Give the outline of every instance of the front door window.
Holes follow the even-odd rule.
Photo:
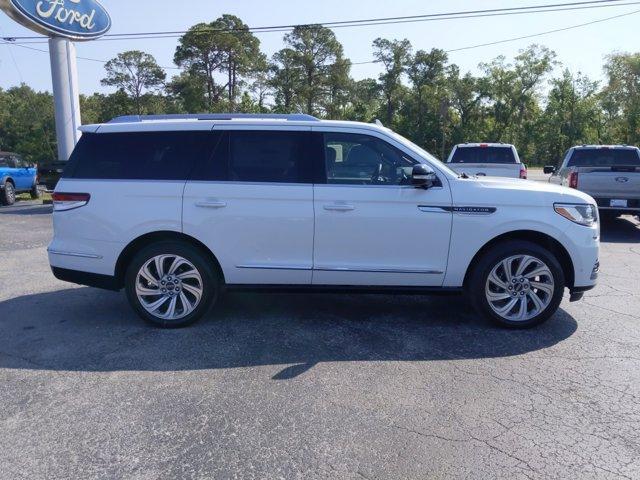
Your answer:
[[[325,159],[328,184],[367,185],[410,185],[412,168],[417,162],[413,159],[388,143],[376,137],[358,134],[328,133],[325,136]]]

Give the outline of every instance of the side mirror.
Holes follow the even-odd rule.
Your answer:
[[[427,189],[432,187],[436,181],[437,177],[435,173],[431,168],[426,165],[422,164],[418,164],[413,166],[411,181],[413,186],[417,188],[422,188]]]
[[[543,170],[544,174],[552,174],[556,172],[556,166],[551,165],[547,165],[543,167]]]

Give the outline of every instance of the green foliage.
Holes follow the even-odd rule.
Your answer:
[[[274,91],[275,111],[282,112],[302,112],[314,115],[325,115],[334,118],[343,118],[348,107],[351,80],[349,75],[351,64],[343,55],[343,49],[332,30],[320,25],[298,26],[291,33],[285,34],[284,41],[287,47],[276,53],[273,57],[270,68],[272,75],[270,84]]]
[[[141,114],[148,109],[143,97],[146,91],[159,89],[164,83],[166,76],[165,72],[156,62],[155,58],[151,55],[137,50],[121,52],[117,57],[108,61],[105,65],[106,77],[100,81],[103,86],[116,86],[120,92],[123,92],[132,99],[135,110],[131,113]]]
[[[225,14],[209,24],[201,23],[194,26],[180,39],[174,57],[175,64],[185,69],[185,73],[190,76],[192,81],[197,83],[200,89],[205,92],[205,100],[208,111],[235,111],[238,98],[244,82],[259,72],[266,70],[266,58],[260,50],[260,41],[249,31],[247,26],[236,16]],[[179,95],[183,92],[191,96],[194,90],[177,88],[175,92]],[[194,98],[184,101],[189,105]]]
[[[37,92],[26,85],[22,85],[5,90],[0,89],[0,150],[17,152],[21,154],[27,159],[37,163],[56,159],[55,126],[52,95],[47,92]]]
[[[445,157],[455,143],[501,141],[515,144],[526,163],[535,165],[555,163],[571,145],[585,143],[640,143],[640,54],[616,53],[607,57],[604,67],[606,79],[602,86],[581,74],[558,69],[555,53],[544,47],[533,45],[522,51],[511,61],[501,56],[480,65],[480,75],[464,73],[439,49],[413,51],[410,41],[378,38],[373,42],[373,55],[382,70],[378,77],[355,81],[350,77],[351,63],[332,30],[319,25],[300,26],[284,36],[284,47],[268,60],[260,50],[260,43],[238,16],[224,15],[212,22],[195,25],[179,39],[173,60],[182,71],[166,82],[166,74],[152,56],[140,51],[124,51],[105,65],[106,75],[101,84],[116,87],[115,93],[81,96],[82,122],[87,123],[105,122],[116,116],[137,113],[148,114],[194,112],[307,113],[326,118],[371,122],[378,119],[433,153]],[[53,100],[49,93],[32,91],[26,84],[6,90],[0,89],[0,149],[17,151],[34,161],[55,159]]]

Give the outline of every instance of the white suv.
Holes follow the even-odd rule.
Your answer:
[[[456,174],[424,150],[385,127],[354,122],[322,121],[306,115],[206,115],[120,117],[105,124],[84,126],[82,136],[54,193],[54,238],[47,250],[54,275],[61,280],[116,290],[125,289],[131,305],[142,318],[162,327],[184,326],[203,316],[224,290],[242,289],[420,294],[438,292],[465,292],[479,312],[504,326],[525,327],[541,323],[557,310],[566,287],[575,301],[595,284],[598,269],[599,227],[594,199],[581,192],[560,186],[514,179],[470,177]]]

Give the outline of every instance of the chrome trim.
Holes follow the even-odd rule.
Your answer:
[[[236,265],[236,268],[245,269],[254,269],[277,270],[304,270],[308,271],[312,270],[312,266],[294,265],[288,265],[290,266],[282,265],[276,265],[254,264],[244,264],[240,265]]]
[[[423,212],[436,213],[451,213],[448,209],[447,207],[432,206],[418,205],[418,209]]]
[[[352,184],[330,183],[317,183],[312,186],[319,188],[335,187],[344,188],[365,188],[388,189],[406,189],[419,190],[422,188],[411,185],[398,185],[360,184]],[[445,188],[441,186],[434,186],[429,188],[425,191],[438,190],[442,190]]]
[[[49,249],[46,249],[48,253],[56,255],[76,257],[83,258],[97,259],[101,259],[104,257],[101,255],[90,254],[75,252],[68,252]]]
[[[312,270],[319,271],[348,272],[361,273],[394,273],[427,274],[432,274],[436,275],[445,273],[443,271],[423,269],[408,269],[386,268],[379,268],[371,269],[347,267],[329,267],[317,266]]]

